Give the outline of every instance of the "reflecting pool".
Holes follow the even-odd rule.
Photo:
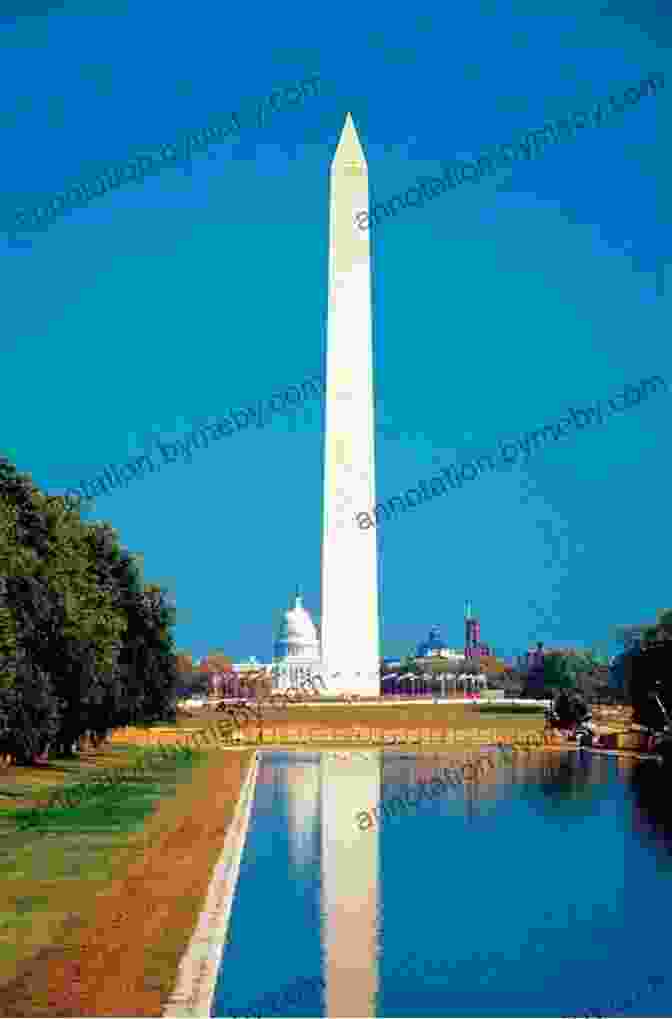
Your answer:
[[[593,1008],[604,1015],[672,1016],[672,972],[669,965],[669,925],[672,914],[672,777],[657,763],[567,750],[487,755],[495,766],[473,779],[474,769],[442,791],[430,779],[477,756],[472,752],[362,751],[361,756],[310,751],[262,751],[254,803],[231,916],[230,937],[219,971],[212,1016],[556,1017],[581,1016]],[[437,794],[407,808],[372,813],[383,802],[416,801],[422,781]]]

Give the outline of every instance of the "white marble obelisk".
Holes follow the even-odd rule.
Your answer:
[[[369,232],[359,228],[355,216],[369,210],[368,173],[365,158],[351,117],[348,113],[331,168],[329,286],[325,411],[324,518],[322,561],[322,608],[321,631],[324,676],[329,692],[354,692],[379,695],[379,638],[376,528],[359,529],[354,515],[364,507],[375,506],[374,415],[371,327],[371,300]]]

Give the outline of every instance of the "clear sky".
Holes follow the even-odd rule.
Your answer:
[[[367,159],[372,193],[381,202],[454,160],[475,158],[485,150],[635,86],[652,70],[666,73],[666,85],[613,119],[477,183],[465,183],[422,208],[404,210],[372,231],[378,499],[389,499],[458,460],[464,461],[622,390],[625,384],[660,374],[671,388],[605,422],[547,444],[527,465],[493,472],[379,527],[382,654],[405,653],[437,622],[450,647],[463,643],[463,601],[471,599],[485,639],[502,655],[517,654],[537,639],[561,646],[605,641],[613,624],[645,621],[669,604],[670,414],[672,391],[669,141],[672,106],[672,21],[655,0],[442,5],[426,14],[387,5],[252,5],[127,3],[122,0],[8,0],[0,13],[2,163],[0,448],[43,488],[56,495],[105,468],[155,447],[323,371],[326,338],[329,167],[346,113],[351,110]],[[146,577],[168,586],[178,608],[177,644],[200,656],[213,648],[268,661],[274,632],[298,582],[314,619],[319,622],[323,439],[323,403],[316,399],[297,413],[233,435],[98,500],[88,519],[109,519],[128,549],[143,554]],[[126,184],[39,229],[11,236],[17,207],[28,209],[116,164],[228,117],[235,110],[244,124],[237,141],[223,140],[192,160]],[[314,74],[321,77],[319,95],[254,122],[257,102]]]

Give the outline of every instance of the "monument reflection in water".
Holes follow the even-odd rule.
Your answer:
[[[583,752],[541,751],[497,761],[497,767],[420,806],[360,830],[355,818],[442,770],[476,755],[477,751],[363,751],[346,759],[309,749],[262,751],[256,791],[231,917],[230,940],[220,966],[212,1015],[444,1017],[581,1015],[590,1007],[609,1015],[609,1002],[636,998],[639,1015],[670,1016],[672,997],[665,924],[672,908],[672,810],[669,798],[669,772],[654,761],[633,761]],[[270,1000],[310,979],[314,988],[273,1012]],[[623,937],[624,930],[646,931],[646,937]],[[657,981],[655,992],[646,988],[652,974]]]
[[[378,834],[369,833],[365,839],[354,823],[353,804],[375,805],[381,796],[381,752],[375,751],[339,758],[314,751],[296,752],[268,751],[261,754],[254,803],[232,913],[229,943],[220,966],[212,1016],[239,1016],[248,1014],[253,1002],[260,1004],[257,1014],[272,1015],[270,1008],[264,1010],[264,997],[271,998],[300,979],[322,978],[327,989],[282,1010],[283,1015],[375,1016],[378,991],[378,932],[380,928],[379,863]]]
[[[326,982],[326,1014],[332,1016],[374,1016],[378,986],[379,869],[379,838],[377,833],[367,842],[353,823],[353,804],[362,803],[378,804],[381,791],[381,752],[373,751],[366,759],[358,756],[343,760],[323,755],[320,774],[322,821],[322,939],[324,955],[324,978]]]
[[[296,979],[321,976],[327,986],[320,1011],[329,1016],[376,1016],[380,989],[380,933],[382,926],[380,824],[365,833],[355,824],[355,812],[365,809],[372,810],[383,800],[383,751],[376,750],[336,753],[267,751],[262,753],[252,818],[239,880],[230,947],[223,961],[213,1015],[243,1015],[245,1005],[273,995]],[[237,984],[236,948],[250,950],[236,924],[251,910],[245,899],[254,895],[253,888],[272,884],[271,909],[263,908],[254,939],[264,966],[253,970],[244,998],[236,987],[235,1004],[224,1013],[225,985]],[[385,752],[389,787],[395,790],[423,779],[427,782],[448,759],[445,755],[409,755]],[[468,782],[453,797],[453,812],[461,815],[476,794],[476,783]],[[316,1000],[282,1014],[318,1015]],[[286,967],[279,964],[287,948],[291,949]],[[319,958],[309,962],[318,944]],[[281,871],[275,881],[269,875]]]

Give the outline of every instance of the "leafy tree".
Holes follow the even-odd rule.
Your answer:
[[[609,671],[608,667],[593,662],[589,668],[585,668],[577,673],[577,689],[579,689],[587,701],[595,701],[610,697],[613,692],[610,688],[609,683]]]
[[[171,628],[175,623],[175,608],[167,601],[167,593],[155,584],[145,585],[141,594],[135,595],[126,609],[136,657],[136,676],[141,675],[140,683],[142,693],[139,708],[140,716],[144,722],[174,717],[174,708],[178,678],[175,660],[175,651]]]
[[[624,642],[631,638],[625,650],[617,656],[610,668],[611,683],[612,689],[616,688],[633,706],[633,722],[655,729],[661,729],[665,719],[653,695],[657,693],[668,713],[672,712],[672,609],[658,610],[656,623],[647,627],[627,626],[619,627],[615,635]],[[661,686],[656,685],[660,679]]]
[[[33,753],[42,753],[42,745],[54,736],[53,725],[55,717],[62,723],[64,705],[63,690],[59,690],[55,668],[62,670],[65,664],[62,659],[66,633],[76,629],[74,617],[78,606],[72,587],[72,578],[59,578],[58,567],[66,563],[72,548],[58,549],[58,540],[54,535],[54,515],[28,477],[21,475],[4,459],[0,461],[0,572],[3,576],[2,615],[3,664],[2,669],[2,712],[5,730],[4,745],[17,761],[27,762]],[[77,572],[71,557],[68,564]]]
[[[88,527],[87,538],[92,570],[96,576],[99,587],[105,590],[122,624],[113,646],[112,666],[98,672],[96,683],[85,703],[81,704],[82,719],[98,739],[103,739],[107,729],[115,725],[130,724],[142,720],[142,699],[144,680],[139,668],[138,654],[139,638],[129,619],[129,614],[143,593],[138,562],[125,550],[121,548],[117,533],[108,523]]]
[[[61,594],[68,609],[60,637],[54,644],[61,666],[51,670],[56,690],[63,703],[61,727],[56,744],[61,753],[71,754],[74,746],[87,729],[99,727],[101,704],[109,711],[114,703],[113,691],[119,653],[126,625],[126,618],[116,596],[113,565],[119,557],[114,531],[106,525],[93,525],[81,522],[78,512],[66,511],[53,499],[47,511],[51,549],[43,572],[49,587]]]
[[[573,689],[576,685],[576,669],[577,663],[569,656],[562,653],[555,653],[551,652],[544,655],[543,666],[543,682],[546,693],[552,690]]]
[[[402,658],[400,670],[398,671],[402,674],[411,673],[416,676],[420,675],[423,671],[421,665],[417,663],[412,655],[408,655]]]
[[[560,720],[561,726],[568,727],[573,724],[582,721],[588,716],[589,712],[585,701],[578,691],[571,689],[563,689],[560,693],[555,702],[554,708]]]
[[[48,677],[30,663],[24,654],[20,653],[15,666],[16,681],[12,687],[0,692],[0,738],[3,752],[10,754],[18,764],[33,764],[47,752],[59,729],[59,717],[58,704]]]
[[[642,639],[642,646],[644,650],[653,643],[663,642],[672,640],[672,609],[662,609],[657,612],[657,623],[645,629]]]
[[[632,694],[633,671],[634,659],[641,654],[641,647],[638,642],[626,649],[615,658],[610,668],[610,686],[626,701],[630,702]]]
[[[68,755],[87,730],[99,739],[114,725],[172,717],[178,669],[171,630],[176,614],[160,587],[142,584],[137,558],[121,550],[116,533],[109,524],[88,524],[59,497],[48,497],[4,458],[0,458],[0,743],[18,761],[27,762],[51,748]]]
[[[632,669],[631,673],[630,694],[633,710],[633,721],[653,729],[660,731],[666,722],[665,713],[672,718],[672,640],[662,640],[655,643],[647,643],[631,660]],[[663,704],[664,712],[660,706],[659,701]]]

